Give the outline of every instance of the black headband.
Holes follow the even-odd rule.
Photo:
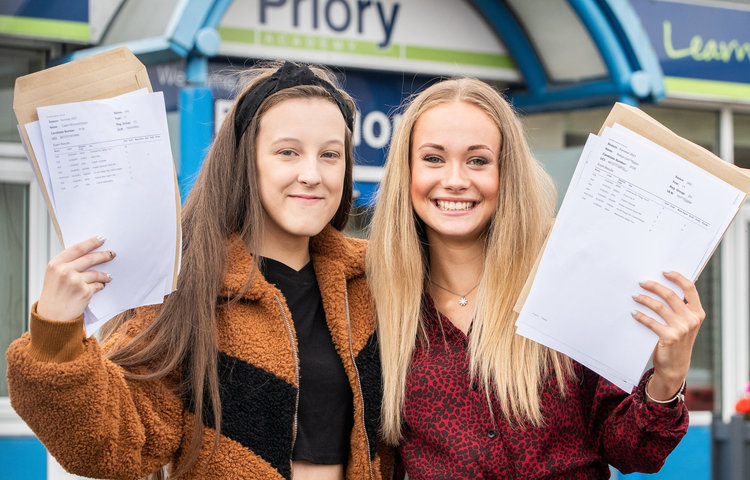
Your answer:
[[[353,132],[354,114],[340,92],[330,83],[312,72],[309,67],[300,65],[287,61],[267,79],[261,82],[249,92],[245,96],[235,111],[234,119],[236,146],[239,146],[241,136],[247,128],[262,102],[271,95],[281,90],[301,85],[310,85],[322,87],[329,93],[339,108],[349,129]]]

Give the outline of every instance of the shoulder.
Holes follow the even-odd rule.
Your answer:
[[[357,262],[364,263],[364,261],[368,243],[365,239],[349,237],[342,235],[342,249]]]
[[[162,308],[164,304],[157,304],[155,305],[148,305],[125,311],[112,319],[101,329],[102,346],[105,351],[110,351],[135,338],[149,327],[154,322]]]
[[[315,258],[322,263],[329,265],[335,265],[335,268],[343,271],[347,279],[351,279],[364,276],[365,257],[367,246],[367,241],[362,239],[347,237],[341,232],[329,225],[319,234],[311,240],[311,250]]]

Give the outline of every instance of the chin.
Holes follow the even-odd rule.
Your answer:
[[[329,223],[327,223],[317,226],[303,227],[294,232],[298,236],[313,237],[319,234],[325,227]]]
[[[444,229],[434,229],[434,233],[438,236],[447,239],[457,240],[472,241],[476,241],[481,239],[482,235],[482,231],[478,231],[475,229],[453,229],[448,228]]]

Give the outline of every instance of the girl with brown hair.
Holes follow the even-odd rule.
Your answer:
[[[543,244],[554,212],[554,192],[551,180],[532,157],[516,115],[501,95],[490,86],[473,78],[438,82],[415,97],[407,107],[393,137],[373,219],[366,267],[377,314],[384,383],[382,427],[385,440],[397,448],[409,480],[455,478],[608,478],[610,463],[623,471],[656,471],[686,432],[688,415],[681,396],[695,338],[704,315],[695,286],[677,272],[664,273],[684,290],[686,302],[657,282],[649,281],[640,286],[656,296],[636,295],[634,300],[662,316],[663,324],[639,311],[632,316],[661,337],[653,355],[654,370],[646,373],[637,389],[629,395],[568,357],[515,334],[513,306]]]
[[[64,250],[48,264],[42,295],[32,310],[30,332],[12,344],[7,353],[11,403],[53,455],[67,470],[90,477],[133,479],[148,476],[163,478],[165,465],[170,477],[212,479],[298,479],[322,480],[391,478],[388,451],[377,440],[381,382],[374,322],[364,272],[364,242],[342,236],[352,201],[352,134],[355,105],[329,72],[288,62],[281,66],[253,69],[252,78],[225,119],[183,210],[183,256],[177,288],[162,305],[137,308],[109,322],[100,342],[84,335],[82,314],[93,293],[117,282],[92,267],[104,268],[115,252],[94,250],[106,243],[103,237],[92,238]]]

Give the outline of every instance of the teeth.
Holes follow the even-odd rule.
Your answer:
[[[436,199],[436,203],[439,209],[444,210],[450,210],[454,211],[459,210],[468,210],[474,207],[475,202],[467,202],[469,201],[460,202],[437,200]]]

